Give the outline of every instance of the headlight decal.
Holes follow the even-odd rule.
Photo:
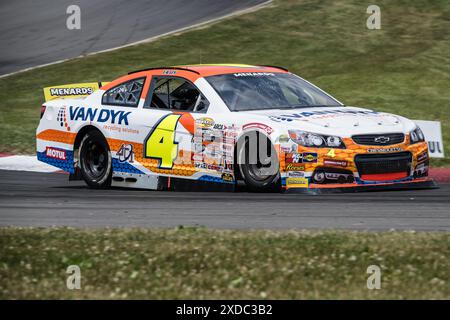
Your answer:
[[[300,130],[289,130],[289,136],[291,140],[298,144],[302,146],[308,147],[323,148],[338,148],[345,149],[345,145],[343,141],[340,137],[334,136],[330,136],[313,133]]]
[[[417,128],[410,132],[410,140],[411,144],[413,144],[425,141],[425,139],[424,135],[422,131],[419,127],[415,127]]]

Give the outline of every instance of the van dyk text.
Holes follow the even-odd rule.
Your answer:
[[[101,122],[109,122],[113,124],[119,124],[128,125],[128,117],[131,112],[127,112],[119,110],[107,109],[101,109],[69,106],[69,116],[71,120],[91,121]]]

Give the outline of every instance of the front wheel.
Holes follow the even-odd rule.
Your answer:
[[[258,192],[272,192],[279,191],[281,187],[280,184],[281,183],[278,158],[277,153],[269,139],[265,136],[257,132],[253,139],[246,138],[246,140],[238,145],[237,155],[238,165],[241,175],[244,180],[246,185],[251,191]],[[260,139],[267,139],[265,143],[260,143]],[[266,149],[265,152],[261,152],[260,149]]]
[[[106,140],[100,132],[96,131],[91,131],[84,136],[81,142],[79,160],[80,158],[80,170],[83,178],[89,187],[96,188],[106,188],[111,185],[112,169],[112,162],[110,150]]]

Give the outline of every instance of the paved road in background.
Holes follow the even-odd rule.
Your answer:
[[[124,45],[166,33],[216,18],[266,2],[266,0],[222,0],[218,1],[204,0],[135,0],[131,1],[119,0],[15,0],[13,1],[0,1],[0,75],[36,66]],[[69,16],[66,12],[69,5],[78,5],[81,10],[81,30],[67,30],[66,21]]]
[[[359,230],[450,230],[450,185],[442,185],[441,189],[431,190],[376,192],[352,194],[317,195],[275,194],[259,194],[243,192],[227,193],[212,192],[208,193],[155,191],[126,189],[90,190],[81,182],[68,182],[68,176],[64,174],[37,173],[14,171],[0,171],[0,226],[63,226],[99,228],[104,227],[149,227],[204,226],[212,228],[233,229],[323,229],[331,228]]]

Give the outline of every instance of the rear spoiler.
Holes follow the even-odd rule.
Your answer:
[[[80,83],[63,85],[47,87],[43,88],[45,100],[46,102],[51,100],[69,98],[76,98],[85,97],[89,95],[103,86],[110,82],[94,82],[90,83]]]

